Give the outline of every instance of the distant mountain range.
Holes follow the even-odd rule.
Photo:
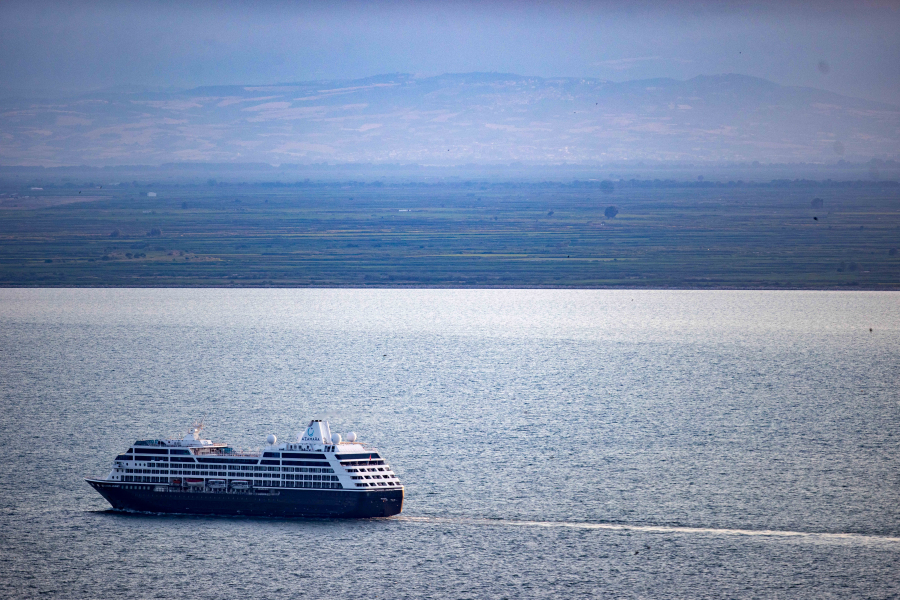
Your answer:
[[[686,81],[655,79],[617,83],[595,79],[526,77],[506,74],[470,73],[425,77],[397,74],[350,81],[320,81],[291,84],[205,87],[178,91],[110,90],[64,98],[8,98],[0,101],[0,165],[74,165],[159,164],[171,162],[356,163],[466,164],[533,163],[599,163],[628,160],[719,162],[723,161],[810,162],[900,157],[900,107],[840,95],[816,89],[783,86],[761,79],[736,74],[697,77]]]

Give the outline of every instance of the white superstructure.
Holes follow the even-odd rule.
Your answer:
[[[278,443],[275,435],[267,436],[267,446],[258,451],[238,451],[224,444],[200,438],[201,424],[194,425],[183,439],[137,441],[124,453],[117,456],[112,469],[106,480],[110,482],[152,484],[217,492],[286,488],[364,491],[402,489],[399,479],[376,449],[366,447],[352,431],[343,436],[332,432],[327,421],[312,420],[293,442]]]

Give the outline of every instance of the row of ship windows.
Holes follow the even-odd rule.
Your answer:
[[[343,487],[341,483],[337,482],[322,482],[314,481],[310,482],[306,481],[300,482],[299,481],[295,482],[288,481],[286,482],[273,482],[273,486],[278,487],[277,483],[281,483],[280,487],[297,488],[315,488],[338,489],[342,489]]]
[[[285,475],[284,478],[289,480],[306,481],[339,481],[338,476],[322,475],[310,475]],[[131,481],[130,476],[126,475],[124,481]],[[188,472],[183,474],[189,476],[193,473]],[[261,477],[268,480],[269,476],[268,476]],[[140,481],[140,476],[135,479]],[[205,473],[202,475],[210,475],[209,473]],[[161,472],[160,474],[165,474],[165,472]],[[169,475],[174,474],[170,472]]]
[[[229,465],[227,470],[232,471],[273,472],[329,473],[334,473],[333,468],[299,467],[260,467]],[[175,469],[181,469],[185,468],[205,470],[222,469],[226,466],[194,465],[170,465]],[[125,472],[145,472],[141,469],[125,469]],[[148,465],[158,469],[166,465]]]
[[[303,481],[301,480],[312,481],[338,481],[338,477],[329,475],[285,475],[281,476],[275,475],[264,475],[259,476],[265,479],[281,479]],[[211,473],[207,472],[203,473],[184,471],[185,472],[165,471],[152,471],[155,473],[163,475],[204,476],[216,476],[225,477],[226,473]]]
[[[200,459],[159,456],[132,456],[124,454],[118,456],[117,460],[130,462],[131,461],[174,462],[182,462],[193,463],[197,460],[209,463],[234,464],[241,464],[238,462],[249,462],[256,465],[256,461],[252,461],[237,459],[230,460],[226,459],[216,459],[208,457],[200,457]],[[360,461],[340,461],[341,466],[383,466],[386,464],[384,460],[364,460]],[[285,461],[281,463],[277,460],[267,460],[263,459],[262,464],[279,464],[294,465],[298,464],[303,465],[304,461]],[[314,466],[328,463],[317,462],[313,461],[306,464]]]
[[[332,465],[328,462],[324,461],[286,461],[282,462],[274,460],[252,461],[216,461],[172,458],[170,461],[163,457],[138,457],[137,461],[127,457],[119,456],[114,460],[118,463],[134,463],[134,466],[140,466],[149,464],[168,463],[185,463],[192,466],[198,464],[198,462],[202,465],[211,465],[210,468],[222,468],[240,465],[251,465],[294,466],[328,467]],[[384,464],[382,460],[379,464]]]
[[[226,472],[207,472],[191,471],[157,470],[125,469],[124,473],[136,473],[156,475],[209,476],[227,477]],[[292,480],[338,481],[338,477],[333,475],[289,474],[276,474],[262,473],[258,476],[265,478]],[[381,478],[380,474],[373,476],[365,476],[366,479],[371,478]],[[363,479],[363,476],[356,476],[351,479]],[[385,474],[384,479],[389,479],[392,477]]]
[[[335,481],[286,481],[286,482],[262,480],[257,480],[256,485],[262,485],[268,487],[301,488],[338,489],[343,489],[342,483]],[[161,483],[169,483],[169,479],[165,477],[137,476],[124,476],[124,482]],[[356,484],[358,488],[361,484]]]
[[[345,470],[348,472],[377,472],[390,471],[389,467],[385,468],[370,468],[366,469],[366,468],[357,469],[349,468]]]
[[[219,470],[224,469],[238,471],[251,471],[258,472],[262,471],[303,472],[325,472],[334,473],[333,469],[329,468],[302,467],[252,466],[231,464],[227,465],[203,464],[198,464],[182,465],[174,464],[170,467],[177,468],[187,468],[205,470]],[[389,471],[391,467],[370,467],[368,468],[346,468],[347,472]],[[136,468],[148,467],[163,468],[170,466],[152,462],[136,463],[132,466]],[[343,465],[358,464],[369,465],[385,465],[384,461],[371,461],[367,462],[340,463]],[[122,467],[130,466],[121,461],[117,461],[115,466]]]
[[[283,478],[289,480],[314,480],[335,481],[339,481],[337,476],[322,475],[324,476],[316,475],[284,475]]]
[[[374,479],[399,479],[395,476],[389,475],[367,475],[363,476],[353,476],[349,477],[353,480]]]

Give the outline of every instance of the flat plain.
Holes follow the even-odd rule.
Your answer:
[[[528,183],[520,182],[325,182],[224,184],[211,181],[193,184],[44,185],[42,190],[0,181],[0,286],[118,286],[519,287],[739,289],[900,289],[900,188],[893,182],[774,181],[766,184],[630,180],[615,182]],[[605,213],[608,206],[618,209],[614,218]]]

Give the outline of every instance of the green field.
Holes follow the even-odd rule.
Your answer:
[[[804,183],[757,185],[656,185],[645,182],[618,182],[612,192],[591,184],[462,183],[153,185],[154,198],[146,196],[150,188],[133,186],[51,187],[39,191],[13,184],[0,185],[0,286],[283,286],[673,288],[814,289],[900,289],[900,187],[888,183],[847,185]],[[612,204],[620,210],[616,218],[605,218],[604,209]],[[811,208],[813,198],[822,198],[822,208]]]

